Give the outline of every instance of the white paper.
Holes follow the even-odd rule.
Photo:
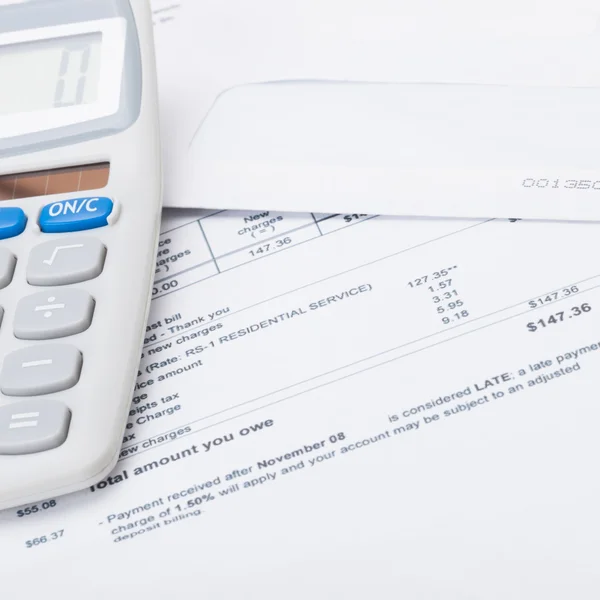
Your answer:
[[[167,216],[161,235],[154,297],[136,393],[120,461],[110,478],[89,490],[0,513],[0,560],[4,595],[19,598],[46,597],[53,589],[64,599],[143,598],[153,600],[184,597],[343,600],[366,598],[437,600],[532,600],[596,600],[600,595],[597,457],[599,453],[600,311],[599,225],[515,221],[402,220],[356,214],[324,215],[204,211]]]
[[[156,4],[164,20],[156,25],[165,168],[165,202],[166,206],[285,210],[352,211],[434,216],[550,218],[600,220],[600,210],[594,194],[579,194],[579,186],[600,184],[600,176],[585,157],[595,155],[600,122],[593,111],[600,96],[600,67],[596,59],[600,46],[598,3],[590,0],[544,2],[515,0],[502,2],[387,0],[308,0],[304,2],[189,0],[170,3],[165,0]],[[499,144],[484,133],[479,122],[495,124],[494,103],[479,103],[480,113],[453,114],[466,128],[466,140],[441,130],[439,140],[432,136],[432,148],[444,150],[447,143],[456,147],[445,152],[441,165],[424,162],[416,167],[393,152],[394,144],[408,151],[421,140],[414,132],[398,137],[395,129],[406,130],[407,115],[381,112],[381,101],[369,103],[390,123],[390,136],[375,140],[370,164],[355,165],[345,160],[344,147],[361,152],[372,141],[373,121],[361,115],[344,123],[346,134],[332,142],[330,107],[298,125],[312,134],[310,140],[287,128],[278,130],[268,117],[278,111],[299,118],[296,104],[266,105],[255,124],[252,110],[244,112],[236,104],[224,118],[230,128],[212,124],[212,137],[205,139],[214,111],[230,92],[248,84],[292,81],[412,84],[477,85],[485,90],[494,86],[545,90],[540,114],[519,103],[504,112],[514,117]],[[516,165],[495,162],[481,149],[490,166],[484,170],[478,163],[479,142],[502,146],[504,154],[514,153]],[[558,192],[545,193],[523,189],[523,181],[558,182]],[[296,150],[285,162],[276,152],[285,143]],[[588,96],[582,110],[581,98],[561,95],[563,87]],[[539,126],[522,115],[535,115],[546,126],[538,136]],[[542,160],[550,147],[559,164]],[[573,120],[576,126],[554,131],[557,125]],[[458,169],[452,162],[461,155],[466,165]],[[363,102],[351,96],[339,106]],[[567,150],[570,146],[582,149],[576,157]],[[425,183],[441,201],[433,202]],[[332,155],[321,156],[321,147],[328,147]],[[531,145],[531,151],[521,158],[520,151]],[[543,115],[550,108],[559,115]],[[445,99],[437,108],[442,115]],[[430,119],[415,120],[426,126]],[[363,190],[374,188],[370,197]],[[582,152],[590,144],[592,153]]]
[[[484,217],[573,220],[600,220],[600,172],[596,161],[600,131],[597,106],[600,101],[600,90],[528,87],[370,84],[304,83],[245,85],[221,96],[190,146],[180,197],[195,201],[207,197],[215,208],[251,209],[260,201],[270,210],[337,212],[367,212],[371,214],[480,218]]]

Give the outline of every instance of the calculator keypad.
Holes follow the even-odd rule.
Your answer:
[[[1,357],[0,392],[14,401],[0,406],[0,455],[15,455],[41,452],[60,446],[67,439],[72,413],[67,406],[53,397],[27,398],[58,393],[71,388],[78,383],[83,365],[83,356],[79,349],[69,344],[51,343],[17,350]],[[91,326],[95,309],[95,300],[86,290],[56,287],[20,299],[14,312],[13,333],[15,338],[25,340],[51,340],[81,333]],[[66,286],[94,279],[103,272],[107,251],[105,245],[97,238],[58,235],[34,247],[26,258],[26,282],[34,286]],[[96,197],[54,202],[43,207],[38,220],[39,230],[45,234],[67,234],[106,226],[116,218],[115,206],[110,198]],[[24,211],[17,207],[0,207],[0,240],[18,236],[25,231],[28,219]],[[6,248],[0,248],[0,290],[12,284],[18,258]],[[5,307],[0,306],[0,326],[5,315]]]
[[[67,237],[58,239],[38,245],[31,251],[27,268],[27,280],[29,284],[37,286],[51,286],[78,283],[97,277],[103,270],[106,254],[106,248],[98,239],[87,237],[81,238]]]
[[[0,389],[6,396],[32,396],[43,395],[62,391],[71,388],[79,381],[82,365],[82,355],[74,346],[63,344],[34,346],[12,352],[4,357],[3,366],[0,375]]]
[[[71,416],[69,409],[61,402],[49,399],[32,399],[12,403],[0,408],[0,455],[15,455],[35,453],[52,449],[61,445],[67,437]]]
[[[0,248],[0,290],[6,287],[12,282],[16,264],[16,258],[10,251],[4,248]]]
[[[91,325],[95,304],[94,300],[89,293],[83,290],[66,288],[34,294],[21,299],[17,306],[14,322],[14,334],[17,338],[27,340],[44,340],[63,337],[83,332]]]

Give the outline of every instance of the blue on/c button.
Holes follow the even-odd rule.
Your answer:
[[[0,210],[0,239],[6,239],[20,235],[25,229],[27,221],[27,217],[22,209],[17,207],[2,207]]]
[[[54,202],[43,207],[39,217],[39,225],[41,230],[46,233],[60,233],[80,231],[102,227],[108,225],[108,219],[113,209],[113,201],[106,197],[94,197],[90,198],[80,198]]]

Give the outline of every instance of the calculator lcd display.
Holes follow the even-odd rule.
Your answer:
[[[101,67],[102,32],[95,32],[81,35],[11,44],[0,46],[0,116],[91,104],[97,101]]]
[[[109,162],[68,168],[0,176],[0,201],[4,201],[60,194],[67,194],[101,189],[107,186],[110,172]]]

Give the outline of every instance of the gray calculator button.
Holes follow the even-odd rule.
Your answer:
[[[70,345],[56,344],[29,347],[11,353],[5,356],[0,377],[0,389],[3,394],[10,396],[31,396],[48,394],[65,390],[74,386],[79,380],[82,364],[82,356],[78,349]]]
[[[35,340],[41,340],[57,338],[76,334],[86,330],[91,324],[95,303],[90,294],[82,290],[66,288],[34,294],[20,300],[17,306],[14,323],[14,334],[18,339]]]
[[[0,455],[16,455],[40,452],[56,448],[65,442],[68,433],[71,416],[69,409],[61,402],[49,399],[33,399],[16,402],[0,407]]]
[[[95,278],[103,271],[106,253],[106,248],[98,239],[87,237],[82,238],[61,238],[38,245],[31,251],[27,268],[27,280],[29,284],[39,286],[63,285],[77,283]]]
[[[0,290],[6,287],[12,282],[16,264],[16,258],[10,251],[4,248],[0,248]]]

